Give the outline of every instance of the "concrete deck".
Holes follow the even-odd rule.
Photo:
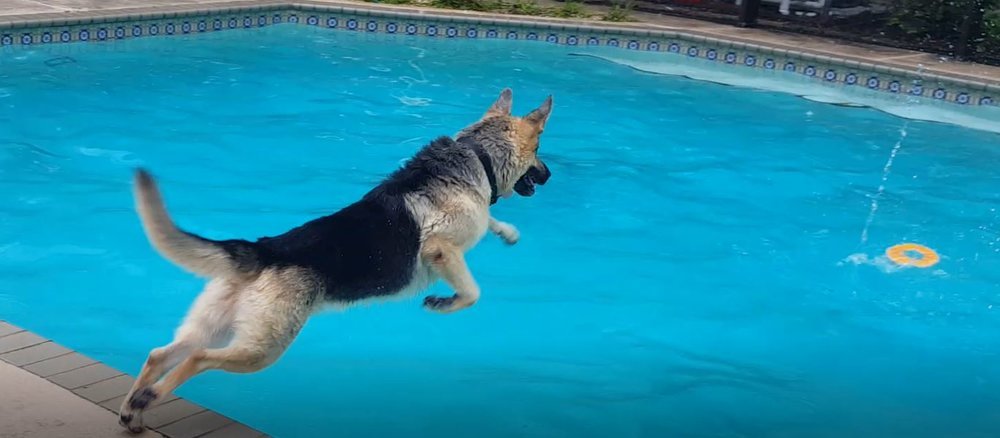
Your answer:
[[[210,9],[214,6],[250,6],[266,4],[306,4],[363,6],[376,9],[473,16],[514,19],[532,22],[577,22],[592,25],[612,25],[618,27],[684,32],[688,34],[757,45],[782,50],[791,50],[871,64],[922,72],[958,79],[1000,86],[1000,67],[948,60],[938,55],[879,46],[850,43],[826,38],[756,29],[748,29],[691,19],[655,14],[637,12],[632,15],[639,21],[634,23],[607,23],[589,20],[568,20],[522,16],[500,16],[493,14],[402,6],[389,6],[350,0],[302,0],[298,1],[238,0],[2,0],[0,4],[0,21],[25,21],[39,19],[69,18],[77,15],[88,16],[126,12],[133,9]],[[552,0],[538,0],[543,4]]]
[[[38,438],[79,437],[113,437],[126,435],[118,424],[114,414],[63,388],[20,368],[0,361],[0,380],[3,394],[0,398],[0,437]],[[151,431],[148,431],[133,437],[146,438],[163,436]]]
[[[173,395],[146,411],[144,418],[148,430],[138,435],[128,434],[118,423],[117,410],[134,381],[132,377],[14,325],[0,321],[0,437],[21,438],[161,438],[226,438],[267,436],[260,432]]]

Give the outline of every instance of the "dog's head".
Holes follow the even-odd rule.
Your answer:
[[[458,139],[469,139],[478,143],[490,154],[494,164],[499,195],[506,197],[513,191],[523,196],[530,196],[534,194],[536,185],[545,185],[552,173],[538,155],[541,136],[552,109],[553,101],[551,95],[537,108],[522,117],[512,115],[512,90],[504,89],[480,120],[458,134]]]

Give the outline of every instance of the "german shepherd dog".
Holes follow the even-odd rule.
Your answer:
[[[279,236],[248,240],[210,240],[178,229],[168,214],[153,178],[141,168],[134,176],[134,192],[139,217],[152,246],[173,263],[209,281],[194,302],[170,344],[151,350],[134,384],[120,408],[120,424],[135,433],[142,431],[142,412],[196,374],[213,368],[238,373],[256,372],[277,361],[312,314],[329,307],[345,307],[365,301],[419,293],[441,278],[455,291],[451,297],[427,296],[422,305],[430,311],[450,314],[476,303],[481,292],[463,257],[489,230],[511,245],[520,239],[515,227],[492,217],[488,209],[501,197],[534,195],[535,184],[545,184],[552,173],[538,157],[539,139],[552,109],[552,97],[522,118],[511,115],[512,91],[505,88],[480,120],[460,131],[454,139],[444,136],[434,140],[360,200],[335,213],[310,221]]]

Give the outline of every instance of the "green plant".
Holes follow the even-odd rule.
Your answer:
[[[1000,44],[1000,9],[987,12],[984,17],[984,36],[989,40],[993,40]]]
[[[938,39],[956,33],[961,19],[962,5],[956,4],[976,1],[978,0],[957,0],[949,2],[937,0],[896,0],[894,7],[894,12],[890,22],[895,27],[912,36],[922,39]]]
[[[509,5],[508,12],[512,14],[523,15],[546,15],[546,9],[540,6],[533,0],[517,0],[516,2]]]
[[[478,11],[484,12],[495,11],[501,8],[503,3],[493,0],[432,0],[431,5],[435,7],[451,9]]]
[[[563,18],[571,18],[584,17],[588,15],[586,10],[582,4],[574,1],[567,1],[554,11],[555,16]]]
[[[631,14],[634,7],[632,0],[629,0],[623,3],[621,2],[615,2],[611,9],[602,18],[603,21],[620,22],[632,21]]]
[[[980,51],[989,56],[996,58],[1000,58],[1000,9],[996,9],[986,13],[984,17],[983,28],[983,40],[979,48]]]
[[[988,10],[992,7],[1000,4],[1000,0],[896,0],[893,6],[893,13],[890,21],[891,25],[908,34],[919,39],[929,39],[949,41],[954,40],[960,32],[967,15],[974,15],[976,10]]]

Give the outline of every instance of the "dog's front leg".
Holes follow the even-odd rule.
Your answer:
[[[489,219],[489,230],[501,238],[509,245],[513,245],[517,243],[519,239],[519,231],[512,224],[496,220],[495,218],[491,217]]]
[[[423,261],[433,269],[453,290],[455,294],[449,297],[427,296],[424,301],[424,307],[435,312],[450,313],[463,309],[472,305],[478,300],[480,293],[479,287],[472,276],[464,259],[463,251],[459,247],[444,239],[438,238],[430,238],[424,243],[421,255]]]

